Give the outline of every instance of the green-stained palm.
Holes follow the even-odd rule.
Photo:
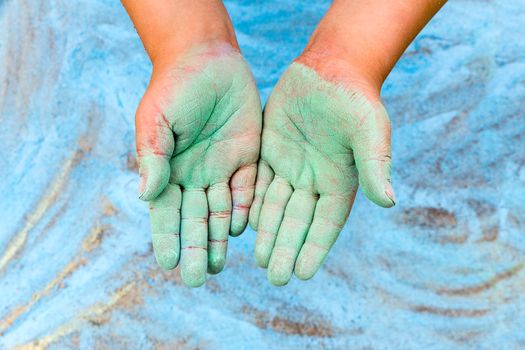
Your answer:
[[[368,198],[377,204],[386,207],[394,205],[393,191],[390,182],[390,128],[387,113],[379,101],[373,102],[347,82],[332,83],[323,79],[313,70],[299,63],[293,63],[283,75],[271,95],[265,107],[260,161],[254,201],[250,214],[250,224],[257,232],[255,255],[258,264],[268,269],[269,280],[276,285],[282,285],[288,282],[293,272],[301,279],[311,278],[319,268],[338,236],[349,214],[359,183]]]
[[[155,73],[137,111],[136,121],[137,131],[137,150],[141,180],[141,199],[150,201],[150,212],[153,246],[158,263],[165,269],[172,269],[178,264],[180,256],[182,280],[190,286],[200,286],[206,280],[206,270],[211,273],[218,273],[224,267],[228,234],[239,235],[244,230],[252,198],[256,172],[256,164],[259,154],[261,126],[261,107],[255,84],[249,69],[239,52],[224,44],[193,49],[170,66]]]

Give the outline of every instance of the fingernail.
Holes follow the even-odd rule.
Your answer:
[[[143,199],[144,196],[146,191],[146,178],[147,177],[143,176],[140,179],[139,188],[138,186],[139,199]]]
[[[387,188],[385,191],[386,196],[392,201],[395,206],[396,202],[396,201],[394,193],[392,189],[393,188]]]

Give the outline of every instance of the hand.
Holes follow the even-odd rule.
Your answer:
[[[174,269],[181,258],[181,273],[183,282],[194,287],[202,285],[206,278],[206,272],[219,273],[225,265],[228,232],[235,237],[244,231],[247,222],[249,206],[252,202],[257,160],[259,155],[261,126],[261,108],[258,93],[248,66],[236,48],[228,44],[212,44],[192,48],[172,62],[164,59],[161,66],[154,66],[153,77],[136,113],[137,150],[141,180],[141,199],[150,201],[150,212],[153,247],[158,264],[165,269]]]
[[[367,85],[364,79],[360,79],[343,64],[323,58],[319,60],[305,55],[291,65],[283,75],[269,98],[265,108],[261,152],[254,201],[250,213],[250,224],[257,232],[255,255],[258,265],[268,269],[268,278],[272,284],[281,285],[288,283],[293,272],[299,279],[309,279],[316,273],[336,240],[349,214],[359,184],[367,197],[379,206],[390,207],[395,204],[394,194],[390,182],[390,163],[391,159],[390,126],[386,111],[375,93],[376,89]]]
[[[380,206],[389,207],[395,204],[394,193],[390,181],[391,152],[389,119],[379,97],[382,83],[400,56],[415,36],[446,1],[426,0],[417,5],[410,2],[343,0],[334,0],[313,34],[304,52],[284,73],[268,100],[264,114],[264,126],[254,202],[250,211],[250,224],[257,232],[255,255],[257,263],[268,270],[268,278],[274,285],[285,285],[293,274],[302,279],[309,279],[316,273],[339,234],[349,214],[359,184],[367,197]]]

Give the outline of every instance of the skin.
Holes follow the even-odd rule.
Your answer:
[[[390,181],[390,125],[379,95],[382,83],[406,47],[445,2],[434,0],[380,0],[372,2],[363,0],[335,0],[318,27],[305,50],[287,70],[271,95],[265,110],[261,157],[259,164],[254,204],[250,212],[250,224],[258,231],[255,254],[258,265],[268,268],[268,279],[275,285],[286,285],[293,272],[301,279],[311,278],[322,264],[348,216],[359,184],[367,197],[378,205],[389,207],[396,203]],[[150,201],[154,250],[160,265],[169,269],[177,265],[181,251],[182,278],[187,285],[198,286],[205,282],[206,258],[208,270],[213,273],[220,271],[224,265],[227,227],[234,236],[244,229],[247,212],[252,200],[255,171],[254,164],[259,151],[260,107],[251,75],[240,55],[231,23],[222,3],[216,0],[124,0],[124,4],[134,23],[153,64],[152,80],[137,112],[137,148],[141,178],[141,198]]]
[[[285,72],[270,96],[264,111],[262,142],[254,202],[250,212],[250,224],[257,232],[255,256],[258,265],[268,269],[268,278],[271,283],[279,286],[287,284],[294,272],[299,279],[309,279],[318,271],[338,236],[350,212],[359,185],[371,201],[383,207],[392,207],[395,203],[395,196],[390,182],[391,150],[389,118],[379,96],[382,83],[402,53],[415,36],[439,9],[444,2],[426,0],[414,1],[389,1],[336,0],[318,26],[305,50]]]
[[[362,92],[348,85],[335,84],[323,79],[312,69],[296,61],[291,65],[281,78],[266,105],[263,136],[255,203],[252,208],[250,223],[258,231],[255,249],[255,257],[259,266],[268,268],[268,278],[273,284],[282,285],[288,282],[294,270],[299,278],[308,279],[317,271],[337,238],[349,214],[359,183],[368,198],[380,206],[391,207],[395,204],[390,179],[390,127],[385,108],[378,102],[370,102]]]
[[[156,1],[123,1],[135,24],[153,63],[152,79],[136,113],[136,139],[140,178],[140,198],[149,202],[153,249],[158,263],[163,269],[174,269],[180,261],[182,281],[189,286],[198,287],[206,281],[206,273],[219,273],[225,265],[228,234],[236,236],[242,233],[247,225],[249,208],[253,199],[256,165],[259,155],[261,127],[261,106],[255,83],[248,66],[239,52],[227,13],[220,2]],[[178,25],[180,30],[179,35],[171,33]]]

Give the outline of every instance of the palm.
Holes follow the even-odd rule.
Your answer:
[[[286,86],[279,86],[274,93],[266,108],[265,116],[264,140],[262,154],[262,160],[270,165],[276,175],[285,178],[294,189],[307,191],[320,195],[353,195],[357,188],[357,174],[350,147],[347,140],[350,120],[328,106],[324,106],[322,101],[327,99],[326,92],[311,86],[301,88],[294,84]]]
[[[216,183],[227,182],[235,171],[241,167],[253,164],[258,158],[260,141],[261,123],[259,100],[255,87],[244,62],[237,57],[228,57],[222,62],[216,62],[203,72],[189,78],[177,99],[185,101],[185,111],[174,110],[171,116],[173,128],[176,136],[173,157],[170,161],[171,167],[171,182],[187,187],[205,188]]]
[[[255,200],[250,217],[251,224],[258,232],[255,253],[259,266],[269,267],[269,279],[278,285],[287,283],[293,271],[301,278],[310,278],[320,266],[328,251],[335,241],[349,214],[360,180],[370,198],[380,205],[391,206],[392,202],[385,194],[384,181],[388,181],[389,161],[389,140],[382,132],[388,130],[388,120],[383,108],[367,100],[363,94],[323,80],[312,70],[295,62],[282,77],[269,99],[265,109],[261,154]],[[363,173],[359,180],[358,169]]]
[[[255,166],[259,153],[261,125],[260,103],[256,88],[247,65],[237,52],[223,48],[207,51],[197,51],[187,56],[152,82],[142,102],[137,115],[137,147],[143,173],[147,171],[143,191],[150,200],[153,244],[158,262],[162,267],[170,269],[177,265],[181,252],[183,280],[190,285],[199,285],[204,282],[207,264],[209,272],[218,273],[224,266],[228,233],[238,236],[244,229],[247,222],[248,209],[252,199],[256,171]],[[139,115],[144,115],[144,120],[139,120]],[[158,195],[159,189],[164,191]]]

